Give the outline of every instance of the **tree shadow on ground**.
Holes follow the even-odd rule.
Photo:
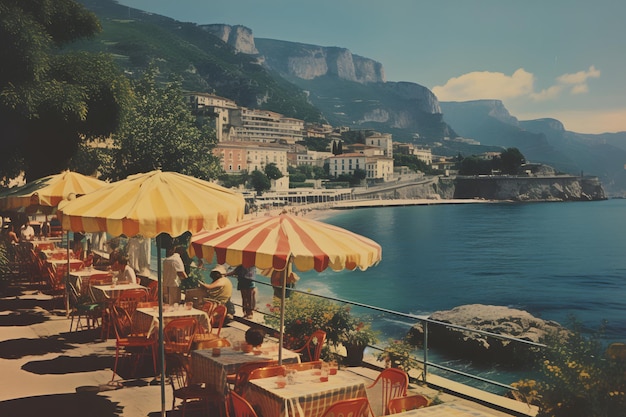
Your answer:
[[[53,306],[53,304],[60,304],[49,298],[39,299],[41,298],[6,298],[4,299],[0,299],[0,310],[4,311],[33,310],[39,308],[39,309],[50,310]]]
[[[27,356],[31,356],[44,355],[50,353],[59,353],[76,348],[64,340],[60,340],[55,337],[48,337],[46,338],[28,339],[24,338],[8,340],[0,342],[0,358],[7,359],[18,359]]]
[[[43,416],[50,417],[117,417],[123,415],[123,408],[116,403],[112,402],[107,398],[91,393],[72,393],[68,394],[61,394],[20,398],[0,402],[0,416],[40,417]]]
[[[0,315],[0,326],[28,326],[45,322],[49,320],[49,318],[45,316],[45,313],[40,311],[20,311],[12,310],[12,312],[8,314]]]
[[[41,375],[46,374],[66,374],[97,371],[99,370],[112,369],[114,357],[109,356],[89,355],[78,357],[60,356],[54,359],[37,361],[31,361],[23,365],[22,369],[28,372]]]

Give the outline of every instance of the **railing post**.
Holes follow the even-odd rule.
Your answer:
[[[424,334],[423,349],[423,382],[427,384],[427,374],[428,352],[428,321],[423,321]]]

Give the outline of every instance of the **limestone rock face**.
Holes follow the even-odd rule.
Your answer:
[[[520,339],[542,343],[549,332],[565,332],[564,328],[556,322],[543,320],[535,317],[526,311],[500,306],[473,304],[456,307],[451,310],[435,312],[429,318],[433,320]],[[493,360],[503,363],[517,363],[528,359],[534,350],[522,344],[500,339],[490,336],[447,327],[429,322],[428,329],[429,346],[474,360]],[[423,325],[419,322],[409,331],[409,336],[414,343],[420,345],[423,340]]]
[[[201,25],[201,27],[219,38],[224,42],[233,47],[237,52],[254,55],[259,53],[258,52],[255,46],[254,38],[252,34],[252,30],[244,26],[238,25],[233,26],[222,24],[211,24],[207,25]]]

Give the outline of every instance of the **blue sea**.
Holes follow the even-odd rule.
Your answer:
[[[374,208],[345,211],[324,221],[369,237],[383,247],[383,259],[377,266],[364,271],[304,273],[299,288],[310,287],[313,291],[407,313],[422,315],[466,304],[500,305],[525,310],[539,317],[565,323],[571,315],[590,329],[597,329],[603,320],[608,320],[607,339],[626,341],[626,199],[593,202],[504,204],[469,204]]]

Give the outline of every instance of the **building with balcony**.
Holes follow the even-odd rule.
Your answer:
[[[231,140],[252,142],[269,143],[275,142],[279,143],[292,144],[303,139],[304,125],[304,121],[299,119],[289,118],[277,113],[265,110],[261,110],[244,108],[240,108],[230,112],[230,119],[232,131],[230,136]]]

